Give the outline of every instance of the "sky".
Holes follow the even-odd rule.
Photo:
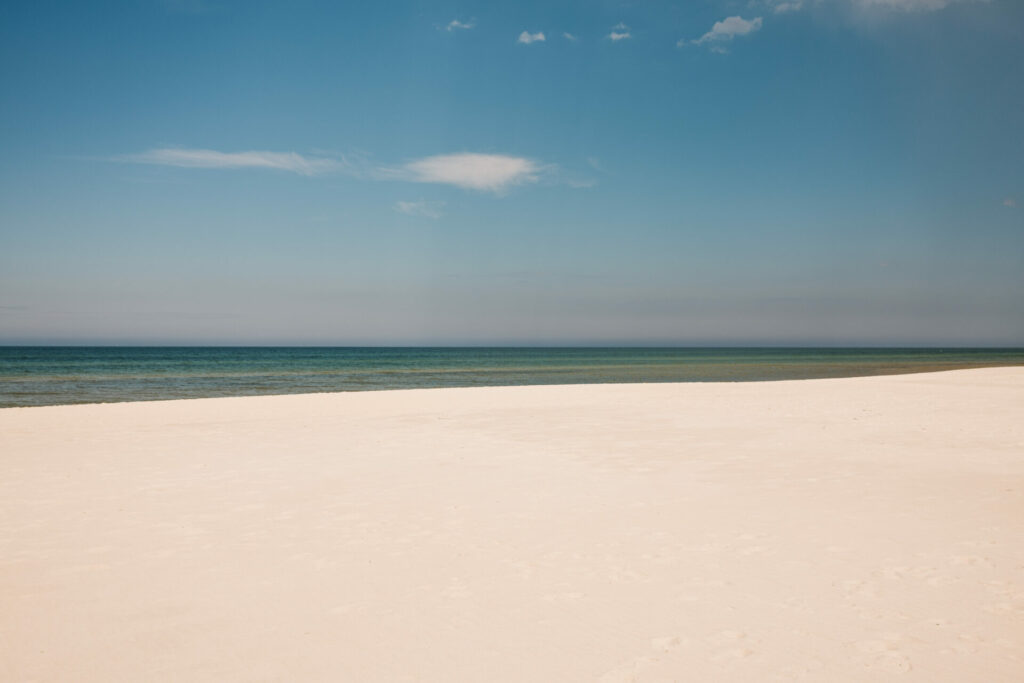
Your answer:
[[[50,1],[0,4],[0,344],[629,345],[1024,345],[1024,3],[1014,0],[704,0],[337,3],[325,1],[198,0]]]

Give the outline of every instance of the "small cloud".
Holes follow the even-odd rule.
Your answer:
[[[791,1],[786,1],[773,3],[772,7],[773,13],[780,14],[798,11],[803,8],[803,0],[795,0]]]
[[[449,32],[453,32],[461,29],[464,30],[468,30],[474,28],[475,22],[471,21],[467,22],[462,22],[456,19],[454,19],[446,25],[445,30]]]
[[[397,201],[393,208],[398,212],[412,216],[421,216],[433,219],[438,219],[443,215],[442,210],[445,205],[444,201]]]
[[[493,154],[459,153],[433,156],[411,161],[396,169],[380,169],[379,176],[383,178],[416,182],[446,184],[465,189],[500,193],[512,186],[536,182],[543,168],[539,163],[525,158]]]
[[[568,32],[563,32],[563,37],[570,41],[574,41],[572,42],[578,41],[578,37]]]
[[[866,11],[878,10],[908,13],[925,12],[940,10],[952,5],[973,3],[982,4],[992,0],[844,0],[840,1],[832,0],[832,4],[838,5],[843,4],[855,10]],[[825,0],[752,0],[750,4],[754,6],[765,6],[771,9],[775,14],[781,14],[799,11],[814,5],[822,4]]]
[[[614,26],[607,37],[613,42],[618,42],[623,40],[632,38],[630,31],[628,26],[621,22],[620,22]]]
[[[502,193],[513,186],[538,182],[543,175],[557,183],[557,167],[527,158],[496,154],[468,153],[444,154],[415,159],[399,166],[375,166],[360,160],[353,162],[342,156],[306,156],[291,152],[249,151],[227,152],[205,149],[171,148],[155,148],[141,153],[109,157],[109,161],[188,168],[215,169],[267,169],[285,171],[309,177],[336,171],[357,178],[388,181],[401,181],[446,184],[465,189]],[[427,211],[440,211],[440,204],[431,205],[423,204],[420,215],[429,215]],[[395,207],[409,214],[414,208],[410,202],[405,208]]]
[[[762,17],[757,17],[751,20],[746,20],[739,16],[733,16],[715,23],[712,29],[698,39],[689,42],[696,45],[705,44],[710,44],[713,51],[720,52],[726,51],[718,43],[730,41],[737,36],[742,36],[750,34],[760,29],[762,25]],[[687,40],[681,40],[676,44],[680,47],[687,44]]]
[[[989,0],[852,0],[854,4],[862,8],[880,8],[907,12],[939,10],[954,4],[965,4],[971,2],[985,2]]]
[[[543,32],[531,33],[524,30],[518,37],[517,42],[523,44],[530,44],[536,42],[543,42],[547,41]]]
[[[1009,197],[1003,200],[1002,205],[1009,208],[1017,208],[1017,202],[1015,198]]]
[[[344,165],[340,160],[321,157],[308,157],[292,152],[249,151],[239,152],[223,152],[205,149],[169,148],[156,148],[137,154],[115,157],[116,161],[191,168],[228,169],[238,169],[255,168],[281,170],[308,176],[315,175],[339,169]]]

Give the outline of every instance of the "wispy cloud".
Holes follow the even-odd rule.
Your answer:
[[[350,176],[366,179],[446,184],[465,189],[501,193],[514,186],[537,182],[541,176],[556,172],[557,167],[543,164],[527,158],[499,154],[465,153],[435,155],[413,160],[398,166],[388,166],[373,164],[363,160],[350,163],[345,157],[305,156],[292,152],[251,151],[239,152],[224,152],[206,149],[168,148],[156,148],[139,153],[112,157],[112,161],[201,169],[265,169],[285,171],[307,176],[312,176],[333,172],[342,172]]]
[[[398,212],[412,216],[420,216],[434,219],[438,219],[443,215],[442,210],[446,203],[442,201],[430,201],[420,200],[418,201],[397,201],[393,208]]]
[[[563,37],[570,41],[574,42],[578,40],[578,37],[571,33],[567,32],[563,32]]]
[[[464,22],[454,19],[445,26],[445,30],[449,32],[454,32],[458,30],[466,30],[474,28],[475,24],[475,21]]]
[[[964,4],[972,2],[988,2],[988,0],[852,0],[853,4],[857,5],[864,8],[876,7],[908,12],[923,11],[932,11],[941,9],[954,4]]]
[[[779,2],[778,1],[771,3],[772,11],[777,14],[781,14],[798,11],[803,8],[803,0],[787,0]]]
[[[1004,207],[1013,208],[1017,208],[1017,202],[1015,198],[1009,197],[1004,199],[1002,203]]]
[[[530,44],[536,42],[543,42],[547,41],[543,32],[531,33],[524,30],[518,37],[517,42],[523,44]]]
[[[281,170],[309,176],[340,169],[344,164],[340,160],[330,158],[305,156],[292,152],[248,151],[240,152],[223,152],[205,149],[171,148],[156,148],[141,153],[116,157],[115,160],[137,163],[192,168],[229,169],[243,169],[248,168]]]
[[[761,17],[757,17],[751,20],[746,20],[739,16],[732,16],[715,23],[709,31],[699,38],[691,41],[681,40],[676,44],[682,46],[689,43],[697,45],[710,44],[713,50],[724,42],[730,41],[737,36],[742,36],[750,34],[760,29],[763,23]]]
[[[632,36],[628,26],[621,22],[612,28],[611,32],[607,36],[611,41],[616,42],[623,40],[632,38]]]
[[[940,10],[952,5],[973,3],[980,4],[990,2],[990,0],[762,0],[759,5],[768,7],[776,14],[790,13],[815,6],[831,5],[842,6],[862,11],[881,10],[909,13]]]
[[[378,177],[416,182],[446,184],[465,189],[501,193],[513,186],[537,182],[544,167],[537,162],[526,158],[493,154],[459,153],[433,156],[411,161],[398,168],[380,170]]]

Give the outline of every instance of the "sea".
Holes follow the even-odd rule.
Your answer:
[[[236,396],[455,387],[601,383],[766,381],[911,373],[995,366],[1024,365],[1024,348],[505,348],[337,347],[47,347],[0,346],[0,408],[15,407]]]

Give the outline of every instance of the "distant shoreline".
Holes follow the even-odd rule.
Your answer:
[[[657,347],[398,347],[0,347],[0,407],[126,402],[233,396],[301,394],[444,387],[764,381],[888,375],[972,368],[1024,365],[1024,349],[995,349],[704,347],[661,348]]]
[[[84,343],[80,344],[58,343],[25,344],[21,343],[0,343],[0,349],[244,349],[265,350],[272,349],[295,350],[423,350],[666,350],[744,350],[785,351],[790,350],[813,351],[917,351],[940,352],[975,351],[1024,351],[1024,346],[988,345],[951,345],[945,344],[923,345],[854,345],[730,344],[682,344],[469,344],[399,345],[375,344],[362,345],[330,344],[187,344],[183,343],[159,344]]]
[[[849,380],[918,375],[933,375],[971,370],[1024,367],[1024,363],[1010,365],[982,365],[967,367],[954,367],[931,370],[914,370],[885,372],[875,374],[801,378],[787,378],[760,380],[721,380],[680,382],[666,381],[631,382],[577,382],[562,384],[497,384],[481,386],[434,386],[410,388],[380,388],[352,390],[309,392],[300,393],[296,392],[246,394],[181,398],[160,398],[97,402],[70,402],[36,405],[10,406],[0,405],[0,411],[33,408],[56,408],[119,405],[129,403],[146,403],[206,401],[215,401],[225,399],[253,399],[283,397],[312,397],[339,394],[361,394],[485,389],[491,390],[570,387],[579,386],[619,386],[727,384],[762,384],[792,382],[816,382],[834,380]]]

